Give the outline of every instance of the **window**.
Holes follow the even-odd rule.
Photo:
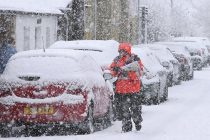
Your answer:
[[[37,18],[37,24],[41,24],[42,20],[40,17],[38,20]]]
[[[29,50],[30,48],[30,27],[25,27],[24,25],[24,46],[23,50],[26,51],[24,50]]]
[[[50,46],[50,27],[47,27],[46,30],[46,48]]]
[[[42,47],[41,44],[42,39],[41,38],[41,27],[35,27],[35,49],[40,49]]]

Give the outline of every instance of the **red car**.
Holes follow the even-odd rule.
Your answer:
[[[113,93],[113,91],[108,85],[104,79],[102,70],[90,56],[82,54],[75,50],[48,50],[45,52],[42,50],[38,50],[34,51],[29,51],[18,53],[11,58],[8,63],[4,72],[1,76],[0,89],[0,134],[2,137],[9,136],[16,130],[13,128],[23,127],[27,134],[31,132],[36,133],[40,130],[40,127],[44,128],[55,127],[55,126],[76,127],[83,131],[83,132],[90,133],[94,131],[94,123],[98,120],[111,124],[111,101],[110,97]]]

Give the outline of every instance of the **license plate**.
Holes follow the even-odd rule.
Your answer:
[[[24,107],[24,114],[27,115],[50,115],[54,114],[54,108],[49,106],[43,106],[39,107]]]

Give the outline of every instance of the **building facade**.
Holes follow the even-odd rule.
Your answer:
[[[9,13],[6,12],[1,14],[0,13],[1,21],[0,25],[2,29],[4,29],[7,33],[7,37],[13,37],[15,40],[16,44],[15,44],[17,51],[23,51],[27,50],[36,49],[46,48],[48,47],[57,40],[57,16],[47,15],[24,14],[16,13],[17,12]]]
[[[121,42],[129,42],[133,44],[138,44],[139,36],[139,18],[138,13],[139,0],[70,0],[48,0],[32,0],[34,4],[30,3],[26,1],[15,5],[15,0],[10,0],[12,1],[0,6],[0,32],[6,29],[8,35],[14,37],[16,41],[16,47],[18,51],[23,51],[27,50],[36,49],[47,48],[53,43],[58,40],[101,40],[115,40]],[[47,6],[39,6],[43,2],[48,2]],[[23,9],[21,11],[18,9]],[[6,8],[11,7],[8,9]]]
[[[64,13],[60,10],[66,8],[73,0],[32,0],[28,1],[16,0],[12,0],[8,1],[0,0],[1,5],[0,6],[0,34],[6,38],[14,37],[16,44],[15,44],[17,51],[22,51],[34,49],[40,49],[49,47],[53,42],[57,41],[58,23],[58,17]],[[5,31],[6,33],[6,37],[5,36]],[[1,37],[0,38],[2,41]]]
[[[63,12],[67,14],[62,17],[68,17],[69,21],[65,21],[68,18],[60,18],[65,22],[61,22],[69,25],[63,25],[63,27],[68,27],[68,29],[64,28],[63,32],[69,31],[69,34],[61,32],[63,36],[61,40],[76,40],[83,39],[104,40],[108,40],[112,39],[121,42],[130,42],[133,44],[138,44],[139,32],[139,25],[138,18],[139,20],[138,9],[139,0],[131,0],[133,1],[125,0],[84,0],[86,1],[80,0],[74,0],[69,8],[69,12]]]

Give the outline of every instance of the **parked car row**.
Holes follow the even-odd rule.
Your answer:
[[[119,42],[112,40],[105,41],[103,40],[81,40],[77,41],[58,41],[45,50],[36,50],[20,52],[11,57],[2,75],[0,75],[0,137],[7,137],[22,133],[18,128],[22,128],[25,135],[30,136],[36,135],[57,133],[57,128],[64,128],[66,135],[73,127],[77,132],[84,133],[92,133],[97,129],[101,129],[110,126],[113,115],[112,100],[114,92],[113,90],[114,86],[110,81],[114,81],[114,77],[109,81],[104,76],[113,60],[118,54],[118,50]],[[137,45],[132,46],[132,52],[139,56],[144,66],[144,72],[141,80],[142,84],[142,88],[141,92],[143,103],[147,105],[156,104],[160,104],[168,99],[168,87],[181,84],[181,81],[185,81],[193,79],[194,74],[194,70],[200,70],[209,63],[209,50],[207,41],[204,43],[189,41],[174,39],[175,40],[164,42],[158,42],[153,44]]]
[[[160,43],[153,44],[139,45],[133,46],[132,51],[140,57],[144,66],[144,70],[145,70],[142,80],[143,86],[143,92],[142,92],[144,104],[158,104],[168,99],[168,87],[181,84],[181,81],[184,81],[193,79],[193,72],[192,64],[188,57],[186,56],[190,56],[186,50],[186,54],[183,55],[180,50],[182,50],[183,49],[176,46],[174,47],[179,49],[179,51],[175,51],[171,49],[169,49],[169,46],[159,42]],[[173,48],[173,43],[170,47]],[[185,52],[184,49],[183,52]]]
[[[193,67],[193,63],[192,56],[190,56],[190,54],[188,50],[184,45],[175,43],[173,42],[158,42],[158,44],[161,44],[166,46],[167,48],[179,62],[180,64],[180,79],[184,81],[193,79],[194,71]]]

